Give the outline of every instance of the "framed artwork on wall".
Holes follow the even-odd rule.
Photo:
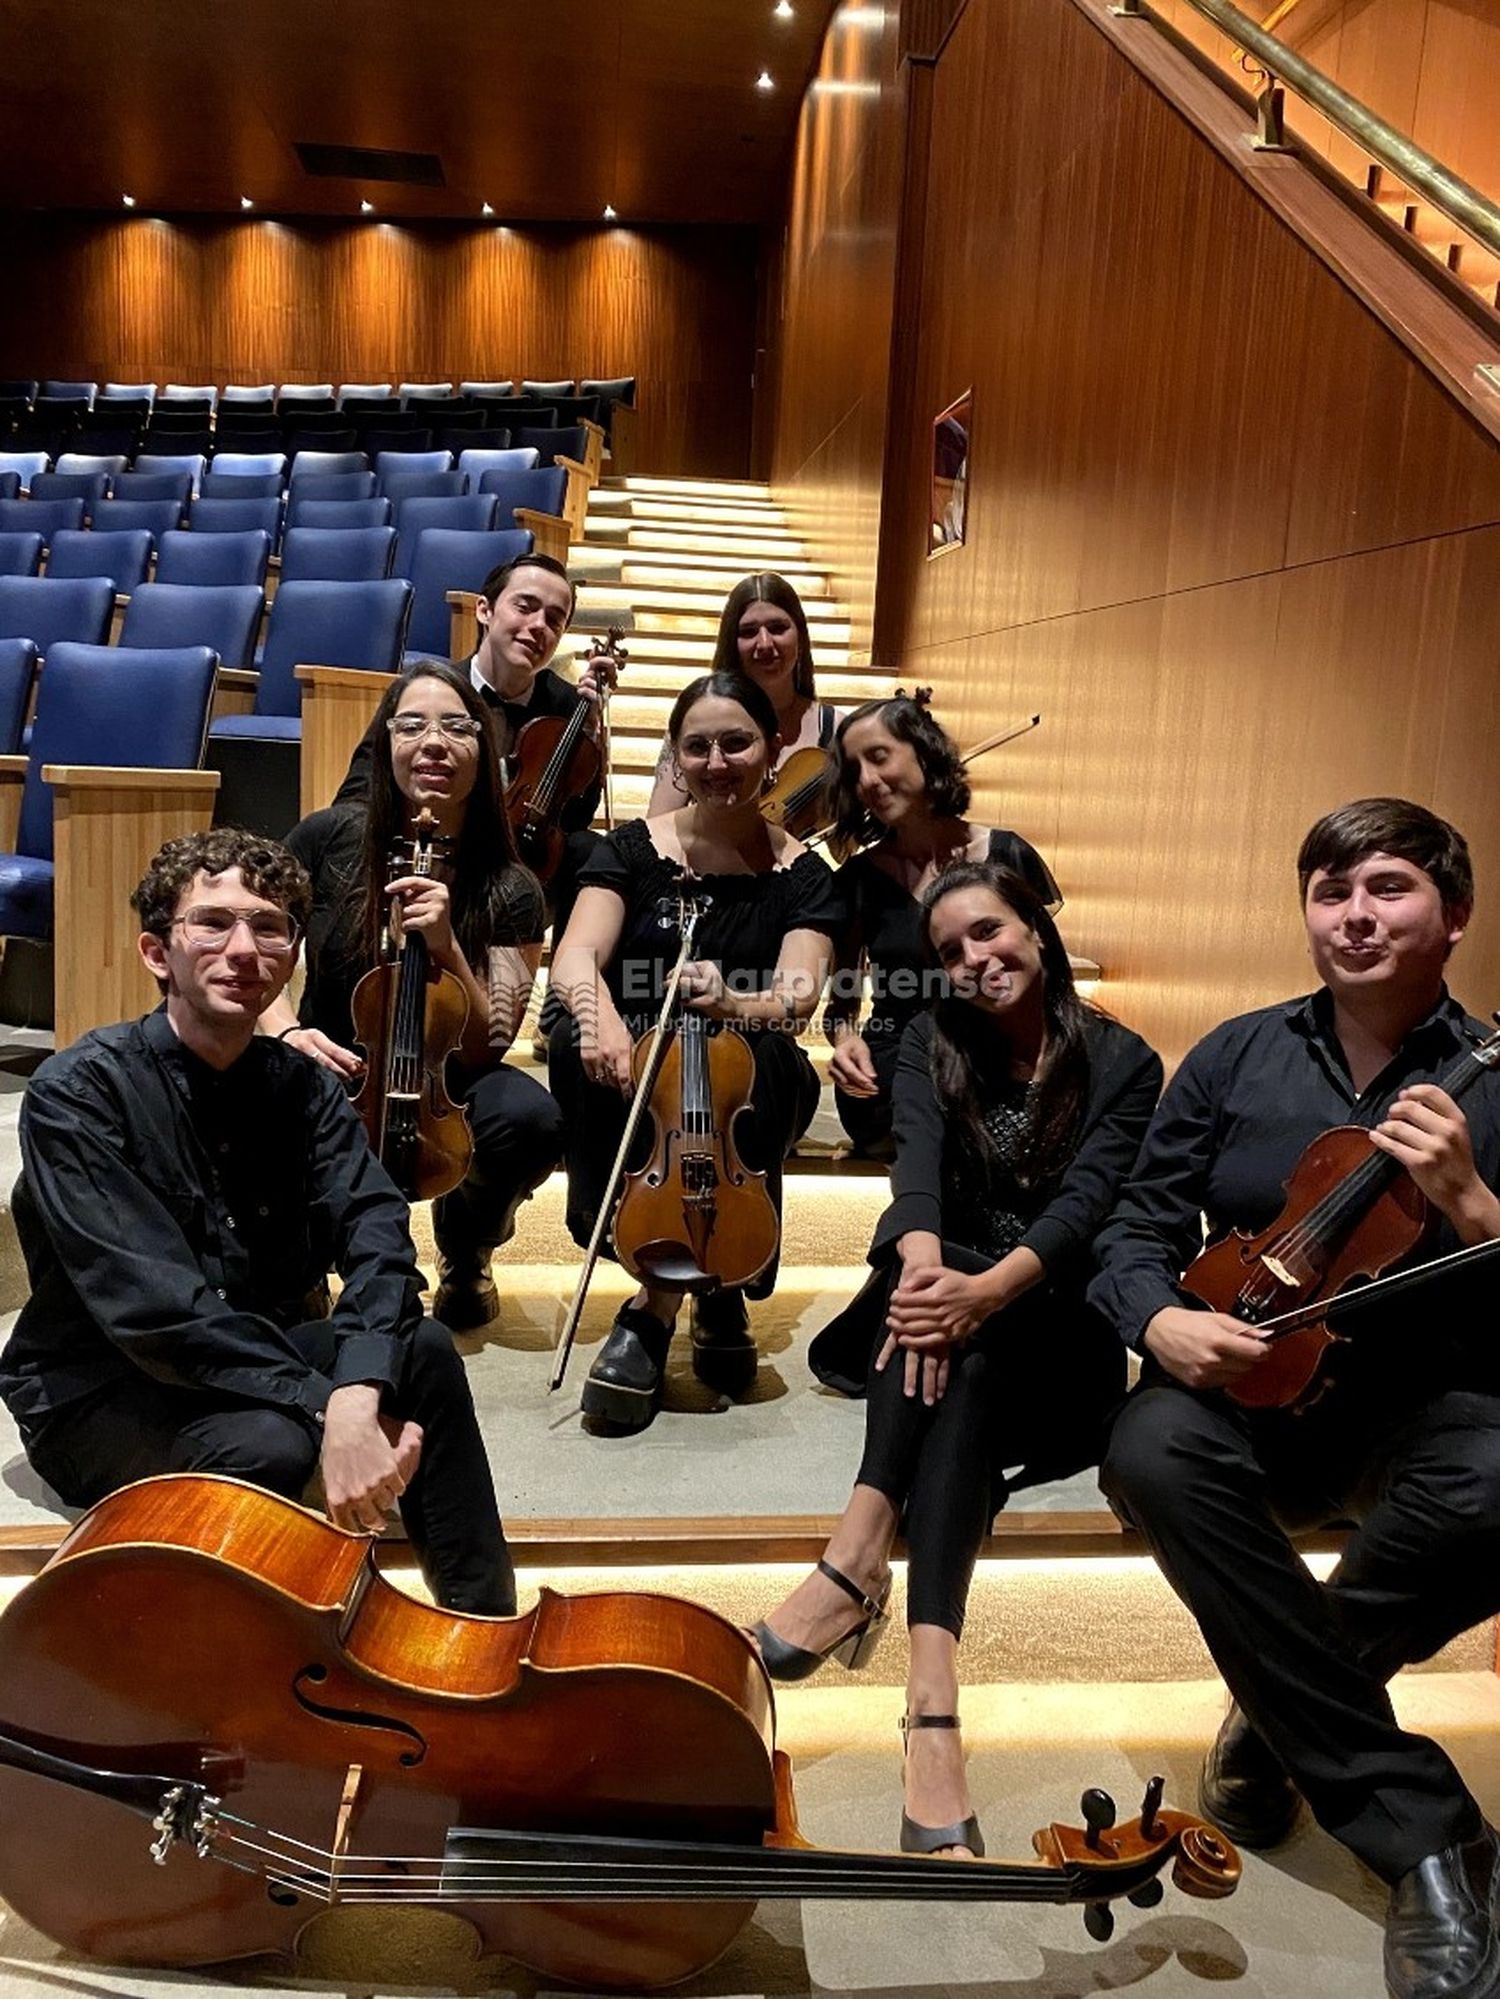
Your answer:
[[[972,426],[972,391],[967,391],[934,418],[928,550],[929,557],[964,544],[966,524],[969,450]]]

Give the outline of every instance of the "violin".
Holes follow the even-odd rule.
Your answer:
[[[186,1967],[296,1949],[299,1937],[330,1907],[439,1908],[472,1930],[476,1948],[591,1990],[643,1991],[679,1982],[718,1959],[765,1897],[1082,1903],[1091,1935],[1108,1937],[1116,1899],[1153,1907],[1167,1865],[1184,1893],[1214,1899],[1235,1891],[1239,1856],[1216,1829],[1162,1805],[1162,1779],[1150,1780],[1139,1818],[1120,1826],[1106,1792],[1084,1793],[1082,1830],[1055,1823],[1034,1835],[1035,1860],[988,1862],[826,1850],[810,1845],[797,1826],[790,1760],[774,1748],[773,1688],[750,1641],[715,1612],[662,1595],[542,1593],[530,1611],[494,1620],[442,1611],[398,1592],[377,1570],[369,1543],[278,1497],[225,1478],[169,1475],[128,1487],[97,1504],[0,1618],[0,1892],[21,1918],[67,1949],[118,1963]]]
[[[779,1221],[762,1173],[742,1163],[731,1134],[735,1120],[750,1102],[755,1062],[747,1040],[733,1029],[676,1006],[683,968],[692,958],[699,926],[712,901],[685,881],[675,900],[680,945],[656,1027],[638,1040],[631,1060],[634,1096],[569,1312],[560,1334],[550,1387],[560,1387],[606,1227],[611,1226],[617,1259],[637,1281],[699,1293],[745,1285],[765,1269],[779,1248]],[[649,1115],[655,1133],[649,1158],[639,1170],[626,1170],[639,1128]]]
[[[543,884],[550,883],[559,865],[566,837],[560,822],[564,807],[593,789],[604,766],[604,752],[588,728],[592,704],[581,694],[567,717],[538,716],[519,730],[506,777],[506,810],[520,858]],[[594,655],[611,658],[619,671],[627,661],[622,629],[612,626]]]
[[[361,978],[350,1000],[355,1034],[367,1057],[364,1081],[354,1102],[374,1152],[408,1200],[433,1199],[459,1185],[472,1163],[473,1143],[465,1111],[448,1096],[445,1074],[446,1059],[460,1047],[470,1007],[463,983],[452,973],[432,967],[424,935],[414,929],[404,932],[398,953],[389,923],[383,941],[382,960]],[[395,842],[387,879],[433,875],[437,850],[451,848],[452,841],[435,833],[435,817],[426,809],[419,815],[412,839]]]
[[[1227,1385],[1226,1394],[1248,1409],[1308,1407],[1325,1385],[1320,1372],[1330,1346],[1344,1336],[1328,1324],[1341,1293],[1365,1306],[1382,1291],[1372,1282],[1416,1247],[1427,1232],[1430,1204],[1402,1165],[1374,1145],[1366,1127],[1338,1125],[1321,1134],[1306,1147],[1285,1186],[1286,1199],[1276,1219],[1257,1235],[1233,1230],[1204,1251],[1184,1274],[1181,1287],[1213,1309],[1257,1327],[1272,1351],[1247,1374]],[[1500,1060],[1499,1032],[1458,1056],[1437,1082],[1456,1103]],[[1458,1259],[1449,1256],[1412,1271],[1445,1269]]]
[[[769,823],[780,827],[801,841],[833,824],[836,763],[830,751],[806,746],[796,750],[780,765],[759,804],[762,817]]]

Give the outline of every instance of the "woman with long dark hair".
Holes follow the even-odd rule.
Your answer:
[[[433,1314],[456,1331],[493,1319],[499,1302],[489,1270],[493,1250],[513,1233],[517,1208],[561,1159],[561,1116],[546,1088],[502,1059],[521,1023],[542,948],[544,915],[539,884],[517,859],[504,807],[500,754],[493,719],[467,675],[442,662],[423,662],[393,681],[377,710],[368,801],[342,804],[308,815],[285,842],[309,871],[314,905],[306,937],[306,980],[298,1014],[283,997],[263,1016],[262,1027],[353,1084],[364,1072],[353,1042],[351,996],[361,976],[380,960],[382,934],[395,909],[401,925],[425,934],[432,963],[458,977],[469,998],[468,1019],[449,1088],[467,1109],[474,1142],[473,1165],[464,1182],[433,1204],[440,1276]],[[453,848],[434,876],[387,879],[395,840],[409,837],[424,809]]]
[[[782,1161],[813,1118],[818,1080],[795,1036],[819,1003],[842,910],[825,861],[761,816],[758,803],[777,748],[776,714],[767,696],[743,675],[714,672],[691,683],[676,700],[668,740],[688,800],[681,808],[627,824],[600,842],[582,872],[578,900],[553,960],[551,986],[568,1012],[550,1036],[550,1078],[567,1123],[568,1226],[581,1246],[590,1239],[626,1120],[634,1042],[655,1023],[680,942],[672,913],[673,895],[688,878],[710,897],[694,961],[684,968],[680,991],[685,1007],[744,1034],[755,1061],[752,1101],[735,1136],[745,1163],[763,1172],[779,1212]],[[584,1415],[619,1428],[642,1428],[654,1418],[682,1290],[665,1283],[644,1285],[618,1315],[583,1387]],[[741,1394],[753,1384],[758,1362],[744,1299],[766,1297],[775,1281],[775,1260],[743,1291],[729,1287],[693,1300],[693,1364],[701,1380],[728,1395]]]
[[[806,614],[796,589],[783,577],[773,572],[760,572],[742,579],[730,592],[722,612],[710,672],[740,674],[764,692],[774,708],[778,741],[772,774],[800,749],[830,750],[837,718],[834,708],[817,698],[813,659]],[[647,815],[653,818],[688,804],[688,793],[677,774],[669,736],[662,745]]]
[[[843,719],[835,733],[835,841],[868,842],[840,870],[838,878],[849,912],[823,1021],[834,1050],[829,1071],[840,1121],[858,1149],[884,1147],[891,1134],[891,1091],[903,1032],[930,999],[930,973],[921,938],[921,897],[940,873],[957,861],[987,861],[1011,869],[1053,911],[1063,899],[1044,860],[1016,832],[981,825],[967,818],[972,793],[959,751],[930,710],[924,689],[912,696],[899,691],[894,697],[865,703]],[[865,980],[869,981],[870,1012],[860,1020]]]
[[[1094,1237],[1132,1165],[1162,1082],[1161,1061],[1139,1037],[1077,997],[1062,940],[1044,903],[1020,876],[985,860],[951,866],[923,893],[922,935],[952,989],[906,1028],[895,1079],[893,1196],[869,1252],[876,1271],[857,1299],[813,1342],[812,1366],[828,1384],[867,1398],[864,1454],[850,1501],[817,1568],[754,1632],[772,1677],[801,1680],[832,1655],[855,1667],[886,1620],[892,1541],[904,1519],[908,1550],[908,1670],[903,1850],[980,1854],[957,1734],[958,1653],[972,1568],[989,1523],[1015,1487],[1067,1476],[1099,1460],[1108,1415],[1125,1390],[1125,1349],[1083,1301]]]

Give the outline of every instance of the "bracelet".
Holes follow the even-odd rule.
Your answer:
[[[300,1031],[302,1024],[299,1022],[295,1022],[278,1033],[275,1037],[278,1041],[282,1041],[294,1031]]]

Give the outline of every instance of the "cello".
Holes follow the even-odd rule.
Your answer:
[[[418,931],[406,931],[396,952],[392,925],[387,925],[382,960],[361,978],[350,1000],[355,1035],[366,1054],[365,1080],[354,1102],[374,1152],[408,1200],[433,1199],[462,1182],[472,1163],[473,1143],[465,1111],[448,1097],[445,1075],[447,1057],[459,1048],[469,1013],[468,994],[454,973],[432,968],[425,938]],[[388,879],[432,875],[441,849],[451,848],[451,840],[436,834],[435,816],[425,808],[418,817],[412,839],[395,842]]]
[[[1340,1304],[1363,1309],[1395,1288],[1395,1280],[1448,1270],[1474,1257],[1471,1249],[1382,1280],[1382,1275],[1418,1246],[1429,1226],[1429,1201],[1399,1162],[1373,1144],[1367,1127],[1349,1125],[1330,1128],[1306,1146],[1285,1186],[1286,1201],[1270,1226],[1253,1235],[1233,1230],[1205,1249],[1184,1274],[1180,1287],[1213,1309],[1243,1321],[1259,1332],[1270,1351],[1248,1374],[1228,1384],[1225,1393],[1246,1408],[1307,1408],[1325,1385],[1321,1370],[1329,1348],[1343,1336],[1328,1323]],[[1458,1055],[1436,1082],[1456,1103],[1500,1060],[1500,1032]]]
[[[677,897],[664,899],[666,908],[675,907],[680,944],[656,1027],[636,1044],[632,1060],[632,1104],[573,1297],[560,1332],[550,1389],[560,1387],[606,1230],[612,1228],[615,1252],[622,1266],[640,1282],[699,1293],[746,1284],[763,1271],[780,1246],[779,1222],[762,1173],[743,1165],[731,1134],[737,1115],[749,1104],[755,1061],[743,1034],[677,1006],[682,970],[693,957],[698,929],[712,901],[685,880]],[[650,1156],[639,1169],[627,1168],[637,1133],[648,1115],[656,1129]]]
[[[1139,1818],[1121,1826],[1102,1790],[1083,1794],[1084,1829],[1055,1824],[1036,1833],[1034,1860],[988,1862],[817,1849],[797,1828],[790,1761],[776,1747],[772,1687],[749,1639],[715,1612],[668,1597],[617,1593],[568,1597],[544,1589],[534,1609],[505,1620],[440,1611],[398,1592],[376,1569],[370,1544],[277,1497],[225,1478],[179,1475],[147,1480],[100,1501],[0,1618],[0,1892],[23,1919],[68,1949],[120,1963],[183,1967],[296,1949],[300,1935],[329,1907],[440,1908],[469,1927],[480,1950],[514,1957],[541,1976],[598,1990],[649,1991],[693,1975],[724,1953],[763,1897],[1082,1903],[1091,1936],[1108,1937],[1116,1898],[1153,1907],[1168,1863],[1184,1893],[1213,1898],[1234,1892],[1239,1856],[1215,1829],[1163,1805],[1161,1779],[1149,1781]]]
[[[550,883],[559,866],[566,837],[561,824],[561,813],[572,800],[587,793],[599,779],[605,754],[588,729],[592,703],[580,694],[569,716],[538,716],[520,729],[509,764],[506,782],[506,809],[520,858],[544,885]],[[622,628],[612,627],[592,657],[608,657],[621,670],[627,661]],[[607,728],[607,698],[600,706]]]

